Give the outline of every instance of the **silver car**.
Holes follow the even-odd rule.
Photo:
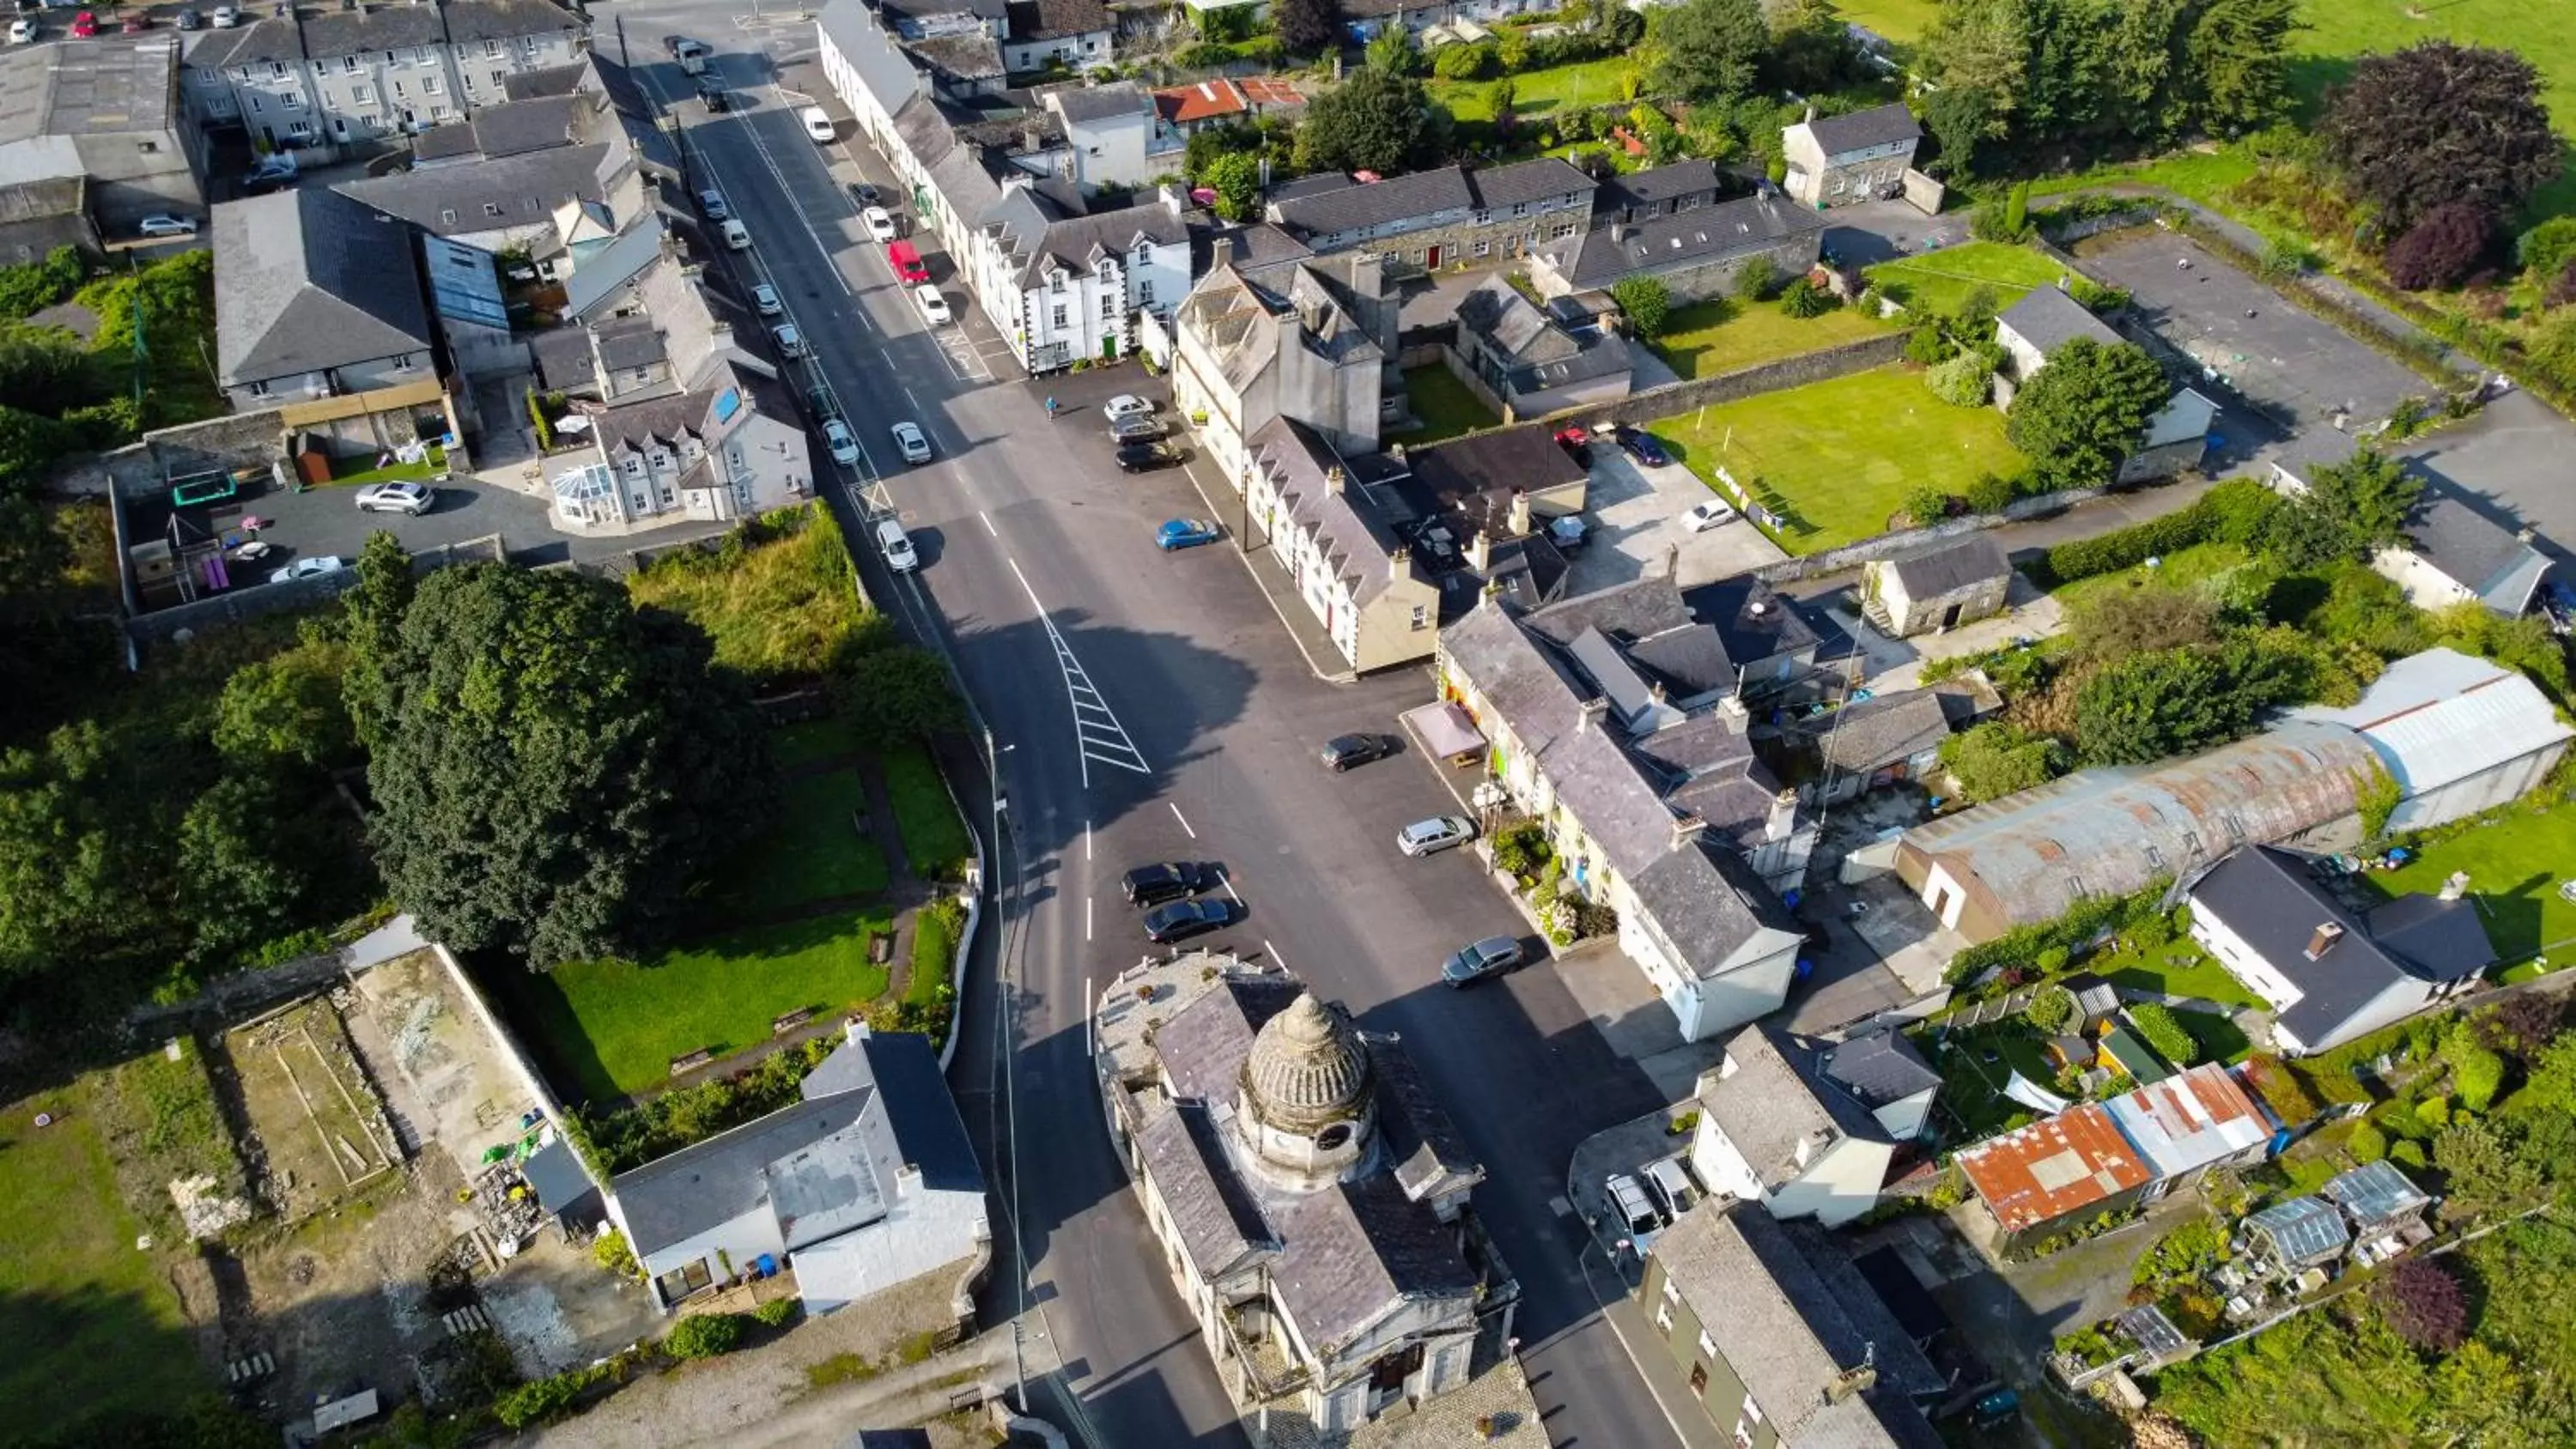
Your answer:
[[[1518,940],[1508,936],[1497,936],[1475,942],[1454,953],[1444,961],[1441,973],[1444,984],[1461,989],[1488,978],[1501,975],[1524,963],[1526,953]]]
[[[393,512],[416,516],[424,514],[434,507],[438,490],[423,482],[397,481],[369,485],[360,489],[356,496],[356,507],[363,512]]]
[[[1451,848],[1472,839],[1475,834],[1474,824],[1462,817],[1442,816],[1415,822],[1403,828],[1396,839],[1400,850],[1406,857],[1420,857]]]
[[[1607,1179],[1605,1186],[1617,1232],[1639,1259],[1643,1259],[1666,1222],[1636,1179],[1626,1174],[1616,1174]]]

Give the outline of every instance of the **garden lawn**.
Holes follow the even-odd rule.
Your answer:
[[[1918,41],[1930,30],[1941,14],[1938,0],[1847,0],[1836,7],[1845,22],[1864,27],[1893,42],[1908,44]]]
[[[1425,425],[1421,430],[1401,435],[1396,439],[1410,446],[1423,445],[1498,425],[1501,420],[1443,365],[1435,364],[1408,370],[1404,374],[1411,411]]]
[[[915,744],[882,751],[879,757],[904,850],[915,875],[930,879],[957,879],[973,846],[956,806],[925,747]]]
[[[827,716],[779,727],[770,732],[770,741],[773,759],[782,772],[792,772],[803,766],[838,760],[855,753],[854,733],[848,723],[836,717]]]
[[[2543,814],[2516,807],[2497,820],[2426,846],[2402,870],[2361,876],[2370,887],[2389,897],[2412,893],[2437,894],[2452,872],[2467,871],[2470,897],[2476,904],[2501,961],[2517,967],[2539,953],[2564,958],[2576,944],[2576,906],[2558,897],[2558,884],[2576,875],[2576,805],[2563,804]]]
[[[1973,1141],[1998,1133],[2017,1115],[2024,1118],[2034,1115],[2029,1108],[2002,1095],[2002,1088],[2016,1069],[2035,1084],[2051,1088],[2056,1073],[2048,1064],[2036,1031],[2020,1018],[2012,1019],[1954,1033],[1938,1067],[1946,1082],[1939,1096],[1941,1105],[1959,1122],[1963,1140]]]
[[[364,457],[339,460],[352,466],[345,470],[335,468],[330,486],[354,486],[393,481],[425,481],[440,474],[446,468],[443,450],[433,448],[422,461],[415,463],[394,463],[381,467],[355,467]]]
[[[550,1061],[549,1077],[595,1103],[652,1089],[668,1083],[670,1059],[703,1049],[723,1056],[768,1043],[773,1018],[806,1007],[823,1014],[844,1011],[882,996],[889,983],[888,967],[868,961],[868,938],[891,931],[891,915],[875,907],[705,937],[639,962],[607,960],[569,964],[539,975],[504,965],[488,977],[506,995],[516,997],[539,1054]]]
[[[1851,307],[1840,307],[1810,319],[1792,318],[1775,305],[1746,306],[1733,300],[1719,299],[1673,309],[1664,333],[1650,345],[1683,380],[1709,376],[1880,335],[1886,329]]]
[[[742,851],[712,885],[706,903],[712,918],[730,922],[757,922],[808,903],[883,892],[890,876],[882,848],[862,831],[867,809],[864,787],[855,767],[844,766],[796,778],[781,788],[778,813],[750,848]]]
[[[2175,588],[2191,588],[2247,563],[2250,556],[2244,546],[2223,541],[2190,546],[2162,557],[2157,568],[2151,571],[2141,567],[2072,581],[2051,592],[2063,605],[2091,595],[2127,588],[2148,578]]]
[[[2050,196],[2117,183],[2160,187],[2207,206],[2225,211],[2228,192],[2257,173],[2257,164],[2242,146],[2229,145],[2181,151],[2142,162],[2115,163],[2064,176],[2051,177],[2033,181],[2031,210],[2035,213],[2046,209]]]
[[[1622,79],[1634,66],[1627,56],[1616,56],[1521,73],[1512,77],[1514,88],[1513,112],[1526,123],[1541,124],[1554,113],[1612,105],[1622,102]],[[1435,79],[1427,83],[1433,98],[1448,106],[1457,120],[1482,122],[1494,120],[1494,81],[1446,81]]]
[[[1785,522],[1772,535],[1789,553],[1808,554],[1879,535],[1913,489],[1928,487],[1958,495],[1985,472],[2008,476],[2022,461],[2005,437],[2002,417],[1990,408],[1955,408],[1933,397],[1918,371],[1894,364],[1680,415],[1654,424],[1654,430],[1693,472],[1713,484],[1721,466]]]
[[[2261,1008],[2264,1004],[2216,961],[2188,940],[2178,940],[2147,951],[2126,950],[2101,953],[2082,962],[2081,969],[2101,976],[2116,987],[2194,999],[2232,1008]],[[2188,957],[2182,964],[2168,963],[2167,956]]]
[[[1867,269],[1867,279],[1915,312],[1954,313],[1980,285],[1991,289],[2000,311],[2034,287],[2053,284],[2066,269],[2032,248],[2019,245],[1977,241],[1882,263]]]
[[[8,1104],[0,1114],[0,1341],[13,1346],[0,1360],[0,1397],[15,1423],[71,1441],[83,1419],[106,1410],[166,1411],[213,1389],[202,1375],[177,1299],[163,1276],[159,1256],[134,1247],[143,1226],[122,1203],[101,1131],[94,1077],[82,1077],[71,1085]],[[33,1120],[39,1112],[54,1114],[53,1124],[39,1129]]]

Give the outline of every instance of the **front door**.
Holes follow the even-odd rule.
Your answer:
[[[1435,245],[1427,248],[1426,259],[1427,270],[1436,271],[1441,263],[1441,248]]]

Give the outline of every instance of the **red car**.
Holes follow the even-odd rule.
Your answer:
[[[1569,426],[1554,433],[1554,441],[1569,454],[1579,466],[1588,468],[1591,462],[1589,433],[1581,426]]]
[[[74,38],[92,38],[98,34],[98,25],[95,15],[91,12],[83,11],[78,14],[71,26],[70,33]]]

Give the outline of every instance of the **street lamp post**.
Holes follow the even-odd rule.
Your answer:
[[[1019,1231],[1019,1165],[1015,1149],[1010,1155],[1011,1218],[1018,1284],[1017,1305],[1012,1324],[1014,1372],[1013,1397],[1021,1416],[1028,1413],[1022,1333],[1027,1303],[1027,1265]],[[1000,875],[1002,817],[1007,803],[999,773],[999,756],[1015,749],[1016,745],[998,745],[989,724],[982,731],[991,797],[989,852],[994,865],[988,882],[998,931],[1002,929]],[[1016,1103],[1009,1063],[1011,1006],[1008,983],[1001,979],[1007,970],[1008,950],[998,948],[994,957],[1002,1011],[996,1022],[997,1048],[1005,1065],[1004,1079],[1011,1134],[1016,1135]]]

